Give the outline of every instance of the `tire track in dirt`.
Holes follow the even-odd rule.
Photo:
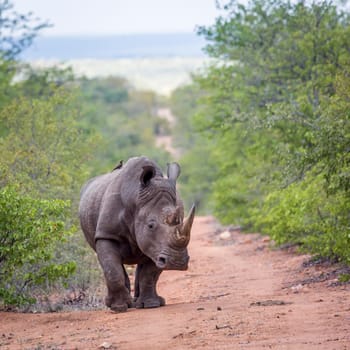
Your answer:
[[[309,256],[269,249],[269,240],[258,235],[244,235],[233,231],[229,240],[222,242],[215,233],[217,225],[212,217],[198,217],[195,221],[189,249],[191,257],[189,271],[164,271],[159,282],[159,294],[166,298],[167,306],[156,309],[139,310],[133,309],[120,315],[107,310],[66,312],[50,314],[30,314],[0,313],[0,348],[5,350],[20,349],[196,349],[327,349],[350,349],[350,285],[333,286],[331,280],[305,285],[299,282],[324,272],[319,266],[302,268],[302,264]]]

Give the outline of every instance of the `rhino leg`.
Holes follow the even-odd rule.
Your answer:
[[[106,305],[116,312],[123,312],[132,306],[132,300],[130,294],[130,282],[123,265],[121,261],[120,255],[118,250],[118,246],[115,242],[107,240],[98,240],[96,243],[96,252],[101,266],[104,272],[108,291],[108,294],[105,300]]]
[[[158,295],[156,291],[156,284],[160,275],[162,271],[156,267],[156,265],[150,260],[142,264],[138,264],[137,266],[135,278],[135,304],[136,308],[153,308],[163,306],[165,305],[165,299]]]

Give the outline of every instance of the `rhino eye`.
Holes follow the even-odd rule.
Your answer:
[[[148,229],[153,230],[155,228],[156,224],[156,222],[154,221],[149,221],[147,225]]]

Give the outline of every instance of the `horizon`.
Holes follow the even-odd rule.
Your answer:
[[[194,31],[180,31],[158,32],[136,32],[114,33],[80,33],[82,34],[74,33],[70,34],[66,33],[64,34],[50,33],[46,34],[44,33],[38,34],[38,35],[35,40],[38,38],[53,38],[62,37],[66,38],[89,37],[99,37],[104,36],[102,37],[117,36],[155,36],[178,35],[192,35],[200,37],[200,35],[196,33],[195,29]]]
[[[171,57],[204,57],[205,55],[203,50],[207,43],[204,38],[192,32],[193,33],[156,33],[150,34],[146,33],[132,34],[104,34],[87,35],[89,34],[69,36],[67,35],[43,36],[39,35],[34,40],[32,45],[25,50],[21,55],[22,59],[31,61],[41,59],[56,59],[67,60],[88,58],[93,59],[143,58],[144,57],[152,58]]]
[[[151,90],[162,95],[170,95],[173,90],[182,85],[190,82],[192,73],[203,67],[208,57],[204,52],[205,42],[203,38],[193,33],[161,33],[151,34],[141,33],[143,34],[113,35],[53,36],[39,37],[34,41],[33,45],[23,52],[20,58],[37,68],[63,67],[71,67],[77,76],[84,76],[88,78],[118,76],[127,79],[135,88],[143,90]]]

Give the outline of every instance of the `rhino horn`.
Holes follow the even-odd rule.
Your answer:
[[[192,205],[190,212],[188,216],[185,220],[182,229],[182,234],[187,237],[189,239],[192,226],[194,218],[195,212],[195,205]]]
[[[177,245],[186,246],[189,242],[190,238],[190,234],[194,218],[195,212],[195,205],[193,205],[188,216],[184,221],[182,227],[177,227],[175,231],[176,233],[176,241]]]

